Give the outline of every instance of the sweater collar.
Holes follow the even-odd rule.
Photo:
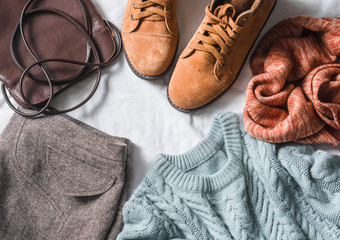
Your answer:
[[[230,184],[233,180],[239,176],[242,170],[241,162],[242,162],[243,153],[241,137],[241,132],[239,126],[239,118],[236,114],[230,113],[220,114],[215,116],[209,133],[205,139],[197,145],[185,153],[178,155],[170,155],[162,154],[158,155],[153,163],[151,168],[165,179],[166,183],[174,187],[192,191],[213,192],[218,190]],[[205,176],[189,173],[188,171],[207,161],[222,148],[224,148],[228,160],[221,170],[214,174]]]

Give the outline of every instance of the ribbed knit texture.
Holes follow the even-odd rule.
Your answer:
[[[325,18],[321,19],[305,16],[300,16],[285,20],[273,27],[261,41],[250,60],[250,66],[255,77],[250,81],[246,94],[246,103],[244,114],[245,127],[248,133],[255,137],[265,141],[276,142],[323,143],[337,145],[340,139],[340,64],[334,63],[340,55],[340,18]]]
[[[124,208],[123,213],[125,226],[117,239],[219,239],[223,240],[232,239],[340,239],[340,180],[340,157],[330,155],[322,151],[316,151],[309,145],[273,144],[255,139],[245,132],[240,114],[227,113],[216,115],[209,135],[199,144],[187,152],[178,156],[162,155],[157,156],[142,182]]]

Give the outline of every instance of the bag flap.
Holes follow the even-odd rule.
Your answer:
[[[51,58],[58,58],[74,60],[84,62],[94,62],[90,54],[88,44],[81,32],[72,24],[65,19],[57,15],[47,11],[40,11],[30,15],[24,19],[23,29],[29,45],[32,51],[36,56],[40,60]],[[18,22],[23,8],[27,1],[19,0],[2,0],[0,11],[0,28],[2,31],[2,36],[0,39],[0,79],[15,96],[17,100],[21,98],[18,83],[23,70],[17,65],[21,65],[24,69],[35,62],[24,45],[23,41],[18,33],[14,39],[13,52],[18,60],[18,64],[13,60],[10,49],[11,38]],[[44,8],[54,8],[64,12],[72,17],[86,29],[90,29],[90,33],[97,48],[101,62],[111,58],[115,50],[115,44],[112,34],[94,7],[90,0],[45,0],[43,1],[33,1],[28,10],[31,11]],[[57,62],[43,63],[52,80],[64,79],[86,75],[94,70],[80,66]],[[26,76],[23,85],[23,89],[25,95],[31,103],[36,104],[44,102],[50,94],[48,84],[40,83]],[[30,72],[35,78],[46,80],[45,76],[39,67],[34,67]],[[66,87],[66,84],[54,88],[55,93]]]

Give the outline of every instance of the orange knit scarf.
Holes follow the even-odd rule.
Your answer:
[[[278,24],[267,33],[255,51],[250,61],[251,68],[254,76],[250,82],[246,94],[246,105],[244,111],[244,121],[247,132],[254,137],[271,142],[285,142],[292,141],[302,143],[324,143],[338,145],[340,138],[340,64],[337,63],[340,55],[340,18],[325,18],[321,19],[305,16],[300,16],[284,20]]]

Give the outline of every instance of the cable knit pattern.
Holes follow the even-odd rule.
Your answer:
[[[209,134],[202,142],[184,154],[174,156],[162,154],[157,156],[137,190],[126,204],[123,212],[125,225],[117,239],[200,239],[204,240],[211,239],[223,240],[232,239],[323,239],[327,240],[340,239],[340,156],[332,155],[322,151],[315,151],[310,145],[272,144],[254,138],[245,132],[241,116],[233,113],[217,114],[214,120]]]
[[[302,143],[324,143],[337,145],[340,139],[340,64],[334,63],[340,55],[340,18],[327,18],[319,19],[307,16],[299,16],[282,21],[270,30],[261,41],[251,58],[250,64],[254,77],[249,83],[246,94],[246,103],[244,113],[244,121],[247,132],[251,135],[262,140],[276,143],[292,141]]]

